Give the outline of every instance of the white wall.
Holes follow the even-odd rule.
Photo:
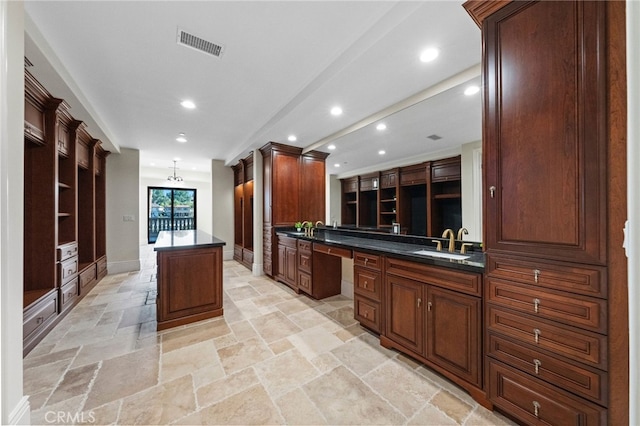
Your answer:
[[[342,191],[341,182],[336,175],[329,175],[327,185],[328,190],[327,205],[328,211],[325,223],[328,226],[332,226],[334,220],[337,224],[341,224],[341,193]]]
[[[24,7],[22,1],[1,1],[0,6],[0,93],[2,100],[0,104],[0,424],[30,424],[29,399],[23,393],[22,329],[23,273],[23,153],[24,91]]]
[[[139,150],[123,148],[119,154],[112,154],[107,157],[106,194],[106,226],[107,264],[109,274],[140,270],[140,255],[138,233],[139,209]],[[124,221],[124,216],[133,216],[135,221]]]
[[[232,168],[225,165],[223,160],[212,160],[212,196],[213,200],[212,211],[212,217],[213,235],[227,243],[223,249],[223,259],[228,260],[233,258],[234,238],[234,177]],[[261,220],[258,225],[262,226]],[[257,204],[254,198],[254,205]],[[257,226],[254,222],[254,227]]]
[[[462,211],[462,226],[468,229],[469,233],[464,239],[471,241],[482,241],[482,210],[481,187],[482,183],[481,156],[482,142],[478,141],[462,145],[461,160],[461,179]]]
[[[627,68],[628,120],[627,161],[628,177],[627,181],[628,199],[628,231],[627,235],[629,310],[629,321],[630,375],[629,379],[630,385],[630,402],[629,425],[640,425],[640,360],[640,338],[638,334],[640,327],[640,222],[638,214],[640,210],[640,156],[640,91],[640,55],[638,51],[638,46],[640,39],[640,2],[628,0],[626,21],[627,27]]]
[[[181,170],[176,173],[184,179],[183,185],[175,186],[177,188],[196,189],[197,204],[196,211],[197,229],[201,230],[212,235],[212,203],[211,180],[211,171],[200,172],[196,171]],[[147,218],[148,212],[147,201],[148,195],[148,187],[152,186],[159,187],[171,187],[167,181],[167,177],[174,172],[168,168],[166,170],[157,168],[140,167],[139,206],[139,244],[143,245],[147,244],[147,237],[148,223]]]

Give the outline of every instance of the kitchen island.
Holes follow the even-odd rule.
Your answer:
[[[162,330],[222,315],[223,311],[222,278],[222,248],[225,242],[204,232],[196,230],[184,231],[161,231],[153,249],[157,252],[157,329]]]

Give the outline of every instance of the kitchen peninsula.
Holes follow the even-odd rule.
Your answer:
[[[225,242],[204,232],[195,230],[185,231],[161,231],[153,249],[157,252],[157,329],[161,330],[223,315],[222,278],[222,248]]]

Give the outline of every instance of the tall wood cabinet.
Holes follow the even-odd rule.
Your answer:
[[[484,240],[487,256],[485,295],[485,336],[487,392],[493,405],[526,424],[628,424],[628,351],[626,261],[620,242],[626,211],[625,150],[624,3],[575,1],[556,2],[534,1],[510,2],[469,1],[464,6],[482,27],[483,41],[484,120],[483,130],[484,212]]]
[[[274,228],[278,226],[293,226],[295,222],[307,220],[314,223],[319,220],[325,220],[325,159],[329,154],[317,151],[313,151],[303,154],[301,148],[271,142],[260,148],[263,159],[264,210],[263,215],[263,267],[265,274],[273,277],[277,272],[274,268],[279,263]]]
[[[70,115],[68,106],[63,100],[53,98],[46,89],[25,69],[24,195],[24,296],[23,353],[28,353],[69,309],[106,273],[105,200],[104,164],[108,153],[100,148],[99,141],[91,138],[82,124]]]
[[[253,163],[253,153],[247,157],[239,161],[236,165],[232,166],[234,173],[234,259],[251,269],[253,262],[253,198],[254,194],[253,189],[254,170]]]

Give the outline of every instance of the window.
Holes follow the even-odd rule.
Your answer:
[[[166,230],[196,230],[196,189],[180,189],[161,187],[148,187],[148,243],[155,243],[159,232]]]

